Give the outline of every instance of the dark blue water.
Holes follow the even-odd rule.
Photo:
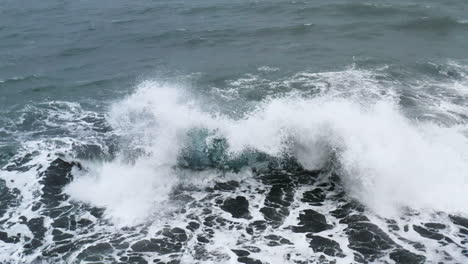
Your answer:
[[[28,101],[64,99],[85,100],[102,100],[125,91],[140,77],[161,73],[165,76],[194,73],[200,73],[204,78],[200,86],[216,83],[248,73],[260,66],[280,67],[282,73],[310,69],[316,71],[335,69],[357,62],[365,66],[375,64],[393,64],[414,69],[416,63],[435,62],[443,63],[447,59],[466,59],[468,21],[466,3],[462,1],[429,1],[397,2],[379,1],[371,3],[356,1],[236,1],[232,2],[206,1],[139,1],[135,3],[120,1],[82,1],[74,3],[60,1],[39,3],[30,2],[2,1],[0,10],[1,64],[0,72],[2,81],[2,108]]]
[[[0,262],[5,263],[445,263],[467,262],[468,166],[468,2],[461,0],[433,1],[239,1],[4,1],[0,1],[0,192]]]

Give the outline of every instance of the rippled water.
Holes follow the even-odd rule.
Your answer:
[[[282,1],[59,1],[35,2],[1,1],[0,13],[0,263],[464,263],[468,261],[468,61],[468,4],[464,1]]]

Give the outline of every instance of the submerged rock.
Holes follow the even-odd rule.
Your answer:
[[[405,263],[412,264],[425,263],[426,258],[424,256],[413,253],[405,249],[397,249],[391,253],[390,254],[390,259],[394,260],[397,263]]]
[[[310,238],[310,243],[309,241],[310,246],[314,251],[315,252],[321,252],[327,254],[325,255],[343,257],[344,255],[342,251],[342,250],[337,242],[331,239],[325,238],[321,236],[317,236],[310,234],[309,234],[305,237]]]
[[[232,251],[239,257],[244,257],[250,255],[250,253],[249,252],[245,250],[235,249],[231,249],[231,251]]]
[[[382,230],[376,225],[368,222],[356,222],[349,224],[345,231],[348,236],[349,244],[349,248],[358,252],[362,255],[363,259],[367,261],[373,261],[380,257],[384,255],[386,250],[390,249],[396,246],[395,242]]]
[[[314,233],[323,231],[329,229],[333,228],[333,226],[328,224],[326,220],[325,216],[313,210],[309,209],[302,212],[301,212],[298,219],[300,220],[298,226],[293,226],[292,228],[293,232],[300,233],[310,232],[314,232]]]
[[[468,218],[460,217],[462,216],[451,215],[450,218],[452,222],[460,226],[464,227],[468,229]]]
[[[131,246],[131,249],[136,252],[157,252],[161,254],[166,254],[179,252],[183,244],[179,243],[175,242],[175,243],[167,239],[151,239],[149,240],[145,239],[147,240],[142,240],[135,243]]]
[[[247,257],[239,257],[238,260],[238,262],[248,264],[261,264],[263,263],[259,260]]]
[[[44,185],[42,189],[43,192],[42,197],[42,202],[46,204],[50,207],[54,207],[59,205],[60,201],[66,200],[68,196],[62,193],[63,187],[68,184],[74,179],[71,173],[72,168],[76,166],[81,170],[81,164],[74,162],[67,162],[60,158],[54,160],[43,174],[42,176],[41,183]]]
[[[440,240],[444,238],[444,236],[436,232],[431,231],[427,229],[417,225],[413,225],[413,229],[423,237],[436,240]]]
[[[278,226],[282,224],[285,218],[289,215],[290,211],[289,207],[294,200],[294,187],[290,175],[285,174],[277,171],[273,171],[270,173],[262,175],[262,181],[266,184],[271,185],[271,187],[265,198],[264,207],[260,209],[260,211],[268,222],[274,226]]]
[[[312,205],[322,205],[322,204],[325,200],[326,195],[322,188],[317,188],[315,189],[310,191],[306,191],[303,195],[302,201],[305,202],[306,202]]]
[[[248,219],[251,218],[249,211],[249,203],[245,197],[241,196],[237,196],[236,198],[230,198],[226,199],[221,207],[224,211],[228,212],[235,218],[244,218]]]

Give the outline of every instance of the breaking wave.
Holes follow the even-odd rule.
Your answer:
[[[238,79],[226,81],[225,86],[193,91],[189,85],[151,80],[142,81],[128,97],[111,102],[105,114],[87,110],[86,105],[61,101],[28,105],[13,114],[4,115],[1,148],[12,149],[1,157],[0,189],[3,202],[0,206],[0,261],[7,263],[45,263],[120,262],[138,263],[179,261],[183,263],[219,263],[259,259],[273,263],[300,262],[318,258],[337,263],[392,261],[418,263],[456,263],[466,258],[466,233],[468,149],[466,89],[468,82],[466,66],[451,62],[447,64],[424,63],[407,75],[389,66],[368,70],[352,67],[336,72],[299,72],[291,76],[276,78],[279,69],[263,67]]]
[[[135,93],[113,106],[107,118],[117,134],[121,135],[125,146],[116,160],[91,167],[90,171],[79,177],[66,188],[73,198],[106,208],[113,219],[127,224],[140,221],[153,213],[168,195],[177,182],[179,168],[202,169],[237,169],[243,166],[256,167],[265,166],[256,159],[262,155],[272,159],[291,157],[307,170],[333,169],[341,176],[350,194],[375,211],[384,215],[394,214],[403,208],[438,210],[455,213],[468,212],[466,192],[468,188],[468,140],[466,136],[466,125],[462,123],[449,126],[411,119],[405,116],[397,100],[392,97],[385,97],[363,100],[362,90],[359,97],[344,97],[331,93],[309,96],[293,93],[278,97],[265,99],[253,110],[236,119],[217,113],[207,112],[194,100],[189,91],[175,85],[148,80],[138,86]]]

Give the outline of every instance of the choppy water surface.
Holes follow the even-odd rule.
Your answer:
[[[0,2],[0,263],[465,263],[468,259],[468,9],[467,1],[282,1],[114,1]]]

